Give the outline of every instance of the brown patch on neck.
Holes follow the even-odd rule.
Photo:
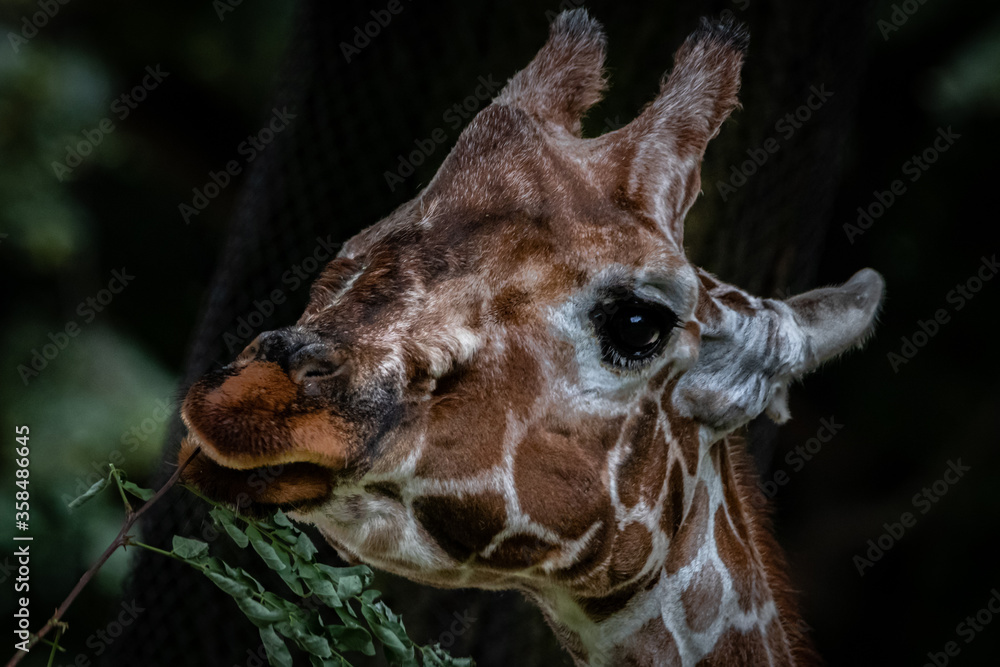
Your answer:
[[[523,534],[515,534],[505,539],[492,551],[488,557],[478,557],[475,563],[488,567],[516,570],[528,568],[543,563],[549,556],[559,552],[560,546],[533,535]]]
[[[498,464],[502,459],[506,423],[504,410],[496,405],[494,393],[497,389],[486,375],[474,369],[460,369],[438,381],[427,416],[429,438],[414,472],[418,478],[449,479],[473,476]],[[470,432],[478,434],[479,441],[476,447],[469,447]]]
[[[655,402],[648,398],[642,401],[639,412],[627,422],[623,440],[630,445],[629,453],[619,468],[617,476],[619,498],[626,508],[634,507],[643,497],[649,502],[658,497],[666,478],[667,446],[662,430],[658,429],[659,410]]]
[[[428,496],[414,499],[412,504],[415,517],[440,547],[454,559],[463,562],[488,546],[495,535],[503,529],[507,518],[504,497],[496,492],[484,492],[479,494],[462,497]]]
[[[681,418],[675,413],[670,420],[674,438],[680,449],[689,475],[694,475],[697,470],[700,447],[700,428],[696,421]]]
[[[731,575],[734,589],[737,594],[740,608],[747,613],[760,609],[769,597],[762,567],[758,561],[752,546],[736,537],[731,526],[725,507],[719,505],[715,515],[715,540],[719,555]]]
[[[688,626],[693,632],[700,633],[708,629],[718,616],[720,612],[723,592],[723,585],[721,575],[710,562],[705,568],[696,573],[687,587],[683,592],[681,597]]]
[[[690,509],[682,522],[674,540],[670,543],[668,555],[666,561],[666,570],[669,575],[673,575],[694,558],[707,538],[709,513],[709,497],[705,481],[699,480],[696,487]]]
[[[614,553],[609,568],[609,579],[611,584],[615,585],[629,580],[639,575],[646,564],[652,552],[652,537],[648,529],[640,523],[634,522],[629,524],[616,537],[613,549]]]
[[[772,665],[760,629],[754,628],[745,633],[730,627],[721,637],[711,653],[697,663],[697,667],[732,667],[736,665]]]
[[[675,639],[665,626],[662,620],[658,617],[647,622],[626,642],[616,647],[612,652],[616,663],[628,667],[661,667],[681,665],[681,660]]]
[[[672,381],[665,387],[660,399],[660,405],[665,415],[671,431],[671,438],[677,445],[682,455],[689,476],[694,475],[697,469],[700,447],[700,425],[693,419],[679,415],[672,402],[674,389],[679,378]]]
[[[626,585],[621,589],[605,596],[579,598],[578,603],[586,615],[595,622],[600,622],[605,620],[624,609],[637,593],[645,588],[647,581],[643,578]]]
[[[788,639],[780,620],[775,618],[770,621],[765,630],[765,640],[773,658],[775,667],[792,667],[793,663],[788,653]]]
[[[601,478],[604,455],[595,442],[592,446],[584,446],[561,434],[534,427],[518,445],[514,465],[514,478],[519,501],[524,512],[568,540],[579,539],[597,521],[609,522],[613,519],[607,490]]]

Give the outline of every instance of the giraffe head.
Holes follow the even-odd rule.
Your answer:
[[[682,44],[655,100],[630,124],[597,138],[581,138],[581,116],[602,96],[605,40],[599,25],[580,9],[559,15],[542,50],[466,128],[434,178],[414,199],[350,240],[313,285],[307,309],[295,325],[262,334],[229,365],[204,377],[190,389],[182,409],[189,432],[181,454],[202,447],[186,476],[208,493],[253,508],[285,507],[294,518],[315,524],[342,554],[432,585],[525,589],[559,607],[561,596],[599,599],[661,567],[669,556],[683,515],[696,499],[694,476],[712,443],[764,412],[781,422],[788,417],[785,398],[790,383],[866,338],[884,290],[878,273],[863,269],[842,286],[819,289],[783,301],[753,297],[690,264],[683,249],[684,218],[700,191],[700,163],[708,142],[735,107],[747,36],[732,24],[706,22]]]

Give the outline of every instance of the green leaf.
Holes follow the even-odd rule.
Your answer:
[[[221,525],[232,540],[241,548],[245,548],[249,543],[249,539],[244,531],[239,528],[235,522],[235,515],[228,509],[221,507],[216,507],[210,511],[210,514],[217,523]]]
[[[398,617],[394,614],[382,603],[371,605],[362,605],[362,614],[368,622],[372,632],[383,645],[390,663],[402,665],[404,667],[417,667],[413,645],[401,623]]]
[[[340,605],[334,607],[334,610],[347,627],[362,627],[360,623],[357,619],[357,615],[349,601],[345,601]]]
[[[337,594],[341,599],[345,599],[353,597],[361,593],[362,589],[362,581],[360,577],[356,575],[352,575],[341,578],[337,584]]]
[[[247,597],[252,593],[246,584],[226,575],[213,572],[205,572],[206,577],[218,586],[223,591],[235,598],[243,598]]]
[[[299,568],[300,575],[311,592],[316,595],[326,604],[330,606],[339,606],[341,602],[334,586],[330,581],[318,575],[318,571],[314,568],[305,568],[301,566]]]
[[[328,658],[333,654],[328,640],[323,637],[306,633],[297,639],[297,642],[303,649],[312,654],[324,658]]]
[[[273,532],[274,537],[278,538],[283,542],[289,545],[294,545],[297,541],[300,533],[295,529],[278,529]]]
[[[317,549],[309,537],[304,533],[299,533],[296,543],[292,547],[292,551],[307,560],[312,560],[313,556],[319,551]]]
[[[294,621],[302,625],[306,624],[312,612],[301,607],[295,603],[269,591],[265,591],[262,595],[264,604],[272,609],[281,610],[285,614],[284,621]],[[275,628],[280,632],[281,628]]]
[[[272,531],[276,529],[275,525],[270,520],[264,519],[252,518],[244,516],[240,516],[240,519],[246,522],[250,526],[256,527],[257,529],[262,530]]]
[[[425,647],[420,649],[424,667],[446,667],[447,663],[444,659],[431,648]]]
[[[107,486],[107,478],[102,478],[96,482],[83,494],[71,501],[68,505],[69,510],[76,509],[91,499]]]
[[[204,555],[196,560],[197,564],[203,567],[205,572],[212,572],[222,574],[226,571],[224,568],[225,564],[217,558],[205,555]]]
[[[235,544],[241,548],[245,548],[249,542],[248,536],[238,527],[232,523],[223,524],[224,529]]]
[[[446,663],[436,654],[425,648],[421,648],[421,655],[424,667],[445,667]]]
[[[149,500],[156,494],[153,490],[140,487],[134,483],[129,481],[122,482],[122,487],[131,494],[143,500]]]
[[[233,579],[234,579],[243,583],[249,587],[255,588],[258,593],[263,593],[265,589],[261,583],[251,575],[241,568],[235,568],[226,563],[223,563],[226,575]]]
[[[295,568],[303,579],[311,581],[317,580],[329,582],[326,574],[318,568],[316,564],[302,560],[301,558],[296,557],[295,562]]]
[[[263,595],[264,601],[274,608],[284,610],[286,617],[297,617],[300,621],[304,622],[303,616],[308,615],[308,611],[303,609],[293,602],[273,593],[269,591],[264,591]]]
[[[425,667],[475,667],[474,661],[470,658],[458,658],[454,657],[449,654],[437,644],[421,648],[421,651]]]
[[[269,663],[281,667],[292,667],[292,657],[285,643],[277,634],[271,626],[260,627],[260,636],[268,657]]]
[[[360,577],[362,584],[362,588],[368,586],[371,582],[373,575],[371,569],[367,566],[363,565],[359,565],[348,567],[337,568],[321,563],[315,563],[316,567],[324,573],[332,582],[337,583],[344,577],[355,576]]]
[[[257,529],[252,526],[248,526],[246,533],[250,542],[254,549],[266,564],[272,569],[279,572],[283,570],[287,567],[286,563],[278,554],[272,545],[267,541],[263,537]]]
[[[331,638],[335,648],[341,651],[356,651],[369,656],[376,654],[373,642],[372,644],[371,634],[365,629],[361,627],[350,627],[338,625],[327,626],[327,632]]]
[[[290,568],[286,568],[276,571],[278,575],[295,594],[303,598],[306,594],[301,581],[299,574]]]
[[[172,550],[175,555],[188,560],[196,559],[208,553],[209,545],[205,542],[198,540],[175,535],[172,541]]]
[[[236,598],[237,604],[244,613],[253,623],[259,627],[272,624],[287,619],[288,613],[281,609],[270,609],[255,600],[251,598]]]
[[[336,594],[329,595],[325,593],[316,593],[314,594],[325,606],[333,608],[340,608],[344,607],[344,604]]]
[[[265,589],[260,582],[244,570],[209,556],[209,545],[200,540],[174,536],[173,554],[194,564],[219,588],[234,598],[241,611],[258,627],[271,664],[284,667],[293,665],[288,639],[309,654],[309,663],[315,667],[350,667],[350,663],[339,653],[352,651],[373,657],[376,653],[374,638],[381,642],[390,665],[404,667],[457,667],[474,667],[471,658],[453,658],[438,645],[426,647],[415,646],[407,634],[400,617],[379,600],[381,592],[369,588],[373,577],[371,569],[363,565],[339,568],[313,561],[318,551],[309,536],[295,527],[282,512],[277,512],[271,521],[259,521],[238,516],[224,506],[211,509],[211,516],[241,548],[250,544],[269,568],[276,571],[292,591],[301,596],[310,595],[332,607],[343,624],[326,625],[315,604],[296,603]],[[123,482],[123,489],[141,498],[151,492]],[[105,479],[87,493],[92,496],[107,484]]]

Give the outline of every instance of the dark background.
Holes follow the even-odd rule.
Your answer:
[[[110,494],[71,515],[64,506],[109,460],[123,465],[137,481],[151,485],[166,475],[179,432],[169,407],[187,383],[260,331],[295,320],[308,292],[281,278],[315,250],[318,237],[343,240],[416,194],[459,135],[442,114],[475,91],[480,75],[504,82],[540,48],[558,2],[411,3],[347,62],[340,47],[388,3],[242,3],[219,15],[219,3],[177,2],[164,5],[78,0],[65,5],[16,52],[9,39],[40,7],[32,1],[0,4],[0,284],[5,287],[0,352],[0,423],[12,446],[14,425],[29,424],[32,434],[32,626],[37,629],[119,529],[121,506]],[[969,639],[956,626],[983,608],[1000,582],[996,552],[1000,495],[994,483],[998,462],[997,310],[1000,280],[989,281],[960,309],[947,295],[997,252],[996,119],[1000,110],[1000,12],[986,2],[894,3],[908,20],[886,34],[894,4],[739,1],[695,3],[585,3],[608,30],[611,90],[585,123],[590,136],[626,122],[652,97],[674,51],[701,15],[729,11],[749,25],[753,39],[744,72],[743,105],[710,148],[703,171],[703,195],[687,220],[688,254],[720,277],[769,296],[842,281],[866,265],[883,272],[889,289],[877,335],[866,348],[826,367],[792,390],[792,421],[780,429],[756,423],[749,434],[767,481],[786,480],[774,493],[776,526],[818,648],[830,664],[922,664],[951,640],[961,648],[951,665],[996,664],[1000,618]],[[260,644],[230,601],[170,562],[118,553],[71,610],[60,665],[82,654],[97,664],[244,664]],[[418,641],[441,641],[456,611],[478,619],[454,643],[456,653],[474,655],[481,664],[568,664],[536,613],[515,594],[438,593],[384,576],[379,583]],[[152,543],[202,531],[201,510],[179,495],[143,528]],[[234,158],[244,170],[187,225],[177,209]],[[298,115],[249,165],[237,147],[264,126],[276,105]],[[440,127],[448,138],[393,191],[383,175]],[[780,148],[724,202],[717,185],[771,136]],[[115,126],[63,181],[51,166],[106,118]],[[898,178],[907,189],[852,243],[844,229]],[[855,562],[906,511],[916,522],[861,577]],[[111,105],[155,66],[170,73],[123,121]],[[124,268],[136,278],[88,323],[77,308]],[[959,138],[914,182],[903,165],[949,127]],[[19,369],[73,321],[81,330],[27,383]],[[823,85],[834,94],[788,138],[775,125]],[[959,460],[971,469],[923,513],[913,498]],[[889,360],[941,308],[950,316],[908,362],[894,369]],[[87,640],[117,618],[123,600],[144,609],[112,645]],[[843,427],[801,466],[787,454],[817,435],[823,418]],[[11,613],[10,520],[0,525],[4,619]],[[239,328],[276,288],[288,299],[244,337]],[[0,479],[13,495],[11,456],[0,459]],[[45,664],[40,648],[23,665]]]

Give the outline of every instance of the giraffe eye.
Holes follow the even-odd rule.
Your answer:
[[[650,359],[663,349],[672,329],[678,325],[678,319],[672,311],[662,306],[650,304],[634,299],[628,299],[600,304],[590,315],[600,340],[603,360],[612,365],[626,367],[635,367]]]

